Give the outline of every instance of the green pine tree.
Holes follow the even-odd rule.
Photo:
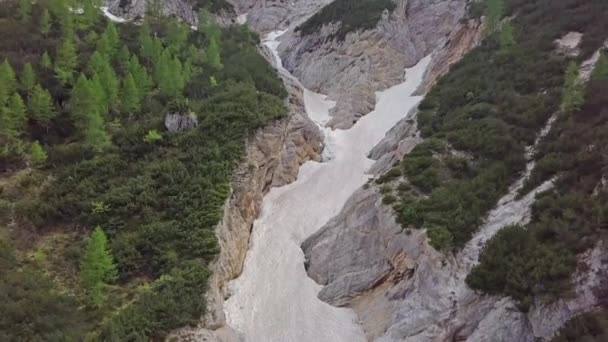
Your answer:
[[[98,149],[101,149],[109,144],[109,138],[105,130],[105,126],[103,118],[105,108],[105,102],[100,99],[104,97],[101,86],[96,79],[89,80],[83,75],[81,75],[75,85],[72,92],[71,103],[72,117],[74,118],[76,126],[80,132],[86,143]]]
[[[119,64],[123,71],[127,70],[130,60],[131,54],[127,46],[123,45],[117,56],[117,60]]]
[[[22,89],[28,93],[26,94],[30,94],[32,90],[36,83],[36,76],[32,66],[30,63],[26,63],[23,68],[23,69],[20,80],[21,86]]]
[[[111,59],[115,55],[118,50],[120,39],[116,27],[112,21],[108,21],[108,23],[104,32],[102,35],[102,39],[105,40],[105,44],[107,44],[105,52]]]
[[[77,56],[77,51],[72,38],[66,38],[62,43],[57,52],[55,60],[55,68],[54,68],[57,78],[63,85],[72,83],[75,69],[78,63]]]
[[[44,8],[40,17],[40,21],[39,24],[40,28],[40,32],[44,35],[48,35],[51,29],[51,18],[49,12],[47,8]]]
[[[31,145],[30,148],[29,159],[32,164],[36,166],[40,166],[44,164],[45,163],[47,159],[47,155],[46,153],[38,141],[34,141]]]
[[[567,113],[578,111],[584,102],[584,88],[579,76],[579,72],[577,64],[574,62],[570,62],[566,71],[564,84],[562,92],[562,100],[560,108],[562,112]]]
[[[27,122],[27,117],[26,112],[25,105],[21,97],[18,93],[14,93],[10,99],[8,105],[6,109],[7,115],[10,121],[8,124],[10,129],[14,132],[15,136],[18,136],[22,134]]]
[[[144,66],[141,65],[136,55],[132,55],[128,67],[128,72],[134,77],[135,83],[138,88],[139,98],[142,99],[146,96],[152,84],[152,82]]]
[[[166,37],[166,41],[168,46],[173,52],[177,52],[181,50],[184,46],[188,38],[189,30],[181,23],[173,18],[168,25],[168,29]]]
[[[220,52],[220,48],[219,44],[215,35],[211,36],[209,46],[208,46],[206,55],[207,59],[207,63],[213,68],[218,70],[223,67],[221,60]]]
[[[604,80],[608,80],[608,56],[607,56],[605,51],[601,51],[599,58],[594,67],[594,69],[591,76],[591,79],[595,81]]]
[[[45,70],[49,70],[52,66],[52,61],[48,53],[48,52],[45,51],[42,56],[41,59],[40,64]]]
[[[16,78],[15,73],[9,62],[5,58],[4,62],[0,66],[0,107],[4,106],[10,95],[17,90],[17,82]]]
[[[30,0],[19,0],[18,6],[19,4],[18,10],[19,16],[22,20],[26,20],[30,18],[32,9],[32,4]]]
[[[140,96],[139,91],[136,86],[135,81],[132,75],[129,72],[122,83],[121,100],[121,111],[124,113],[135,113],[139,112],[140,108]]]
[[[117,276],[117,270],[111,253],[108,246],[107,238],[101,227],[96,227],[92,234],[88,239],[86,245],[80,264],[80,275],[83,286],[87,291],[90,300],[93,305],[98,306],[102,304],[104,296],[104,290],[106,285],[113,282]]]
[[[30,100],[28,104],[28,110],[30,117],[38,122],[42,125],[48,128],[52,120],[55,116],[55,113],[52,100],[50,93],[39,85],[34,86]]]

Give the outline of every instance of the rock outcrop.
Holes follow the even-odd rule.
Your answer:
[[[198,126],[198,120],[196,115],[192,112],[188,113],[168,113],[165,117],[165,125],[166,129],[170,132],[180,132],[187,131],[194,128]]]
[[[482,234],[457,255],[439,253],[428,244],[425,232],[421,230],[404,230],[394,219],[390,208],[382,205],[382,195],[373,188],[359,190],[351,197],[341,213],[302,245],[307,258],[307,269],[311,277],[324,286],[318,297],[333,305],[352,307],[357,313],[370,341],[464,341],[531,342],[548,339],[570,318],[599,306],[601,299],[600,291],[607,288],[608,258],[606,247],[601,244],[581,257],[580,262],[586,264],[590,271],[575,275],[576,296],[550,304],[538,302],[528,314],[520,313],[511,299],[477,294],[465,286],[464,279],[473,265],[481,247],[479,241],[486,238]],[[528,220],[526,210],[535,198],[533,194],[517,201],[512,198],[503,202],[503,206],[489,215],[486,226],[491,227],[509,221]],[[546,184],[536,191],[545,189]]]
[[[141,17],[146,13],[146,4],[147,0],[104,0],[105,4],[111,13],[121,18],[130,19]],[[171,0],[169,1],[161,1],[164,13],[170,16],[175,16],[191,24],[196,24],[197,17],[190,3],[185,0]]]
[[[332,111],[333,118],[328,124],[335,128],[349,128],[360,117],[371,111],[375,105],[375,92],[399,83],[404,79],[403,70],[414,65],[423,57],[434,52],[438,52],[425,84],[429,84],[440,74],[446,71],[449,63],[459,59],[461,55],[477,43],[479,34],[478,25],[474,21],[461,23],[466,11],[466,0],[397,0],[398,5],[392,13],[386,12],[375,29],[347,34],[343,42],[330,38],[338,28],[339,22],[326,25],[313,35],[302,35],[293,28],[287,33],[279,49],[285,67],[309,89],[326,94],[332,99],[337,101],[337,105]],[[459,49],[451,49],[455,45]]]

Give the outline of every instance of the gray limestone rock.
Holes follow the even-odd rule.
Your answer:
[[[198,120],[196,115],[192,112],[187,114],[179,113],[168,113],[165,117],[165,125],[166,129],[170,132],[182,132],[190,130],[198,126]]]

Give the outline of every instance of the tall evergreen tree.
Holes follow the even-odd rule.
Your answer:
[[[565,76],[564,85],[562,91],[562,100],[560,108],[563,113],[570,113],[579,110],[584,102],[584,88],[579,76],[579,72],[577,64],[574,62],[570,62],[567,68]]]
[[[49,70],[52,66],[52,61],[48,53],[48,52],[45,51],[42,56],[41,59],[40,64],[45,70]]]
[[[105,102],[103,105],[100,97],[103,97],[101,86],[97,82],[97,80],[89,80],[82,74],[76,83],[72,92],[71,102],[72,116],[74,118],[77,129],[78,128],[86,143],[96,148],[101,149],[109,144],[109,138],[106,132],[103,117],[103,112],[105,109]]]
[[[31,163],[37,166],[39,166],[45,163],[47,159],[47,155],[46,153],[38,141],[35,141],[31,144],[30,149],[29,158]]]
[[[0,66],[0,106],[3,106],[6,102],[11,94],[16,91],[17,87],[17,82],[14,70],[13,69],[9,62],[5,59],[3,63]]]
[[[9,129],[14,133],[14,136],[18,136],[22,134],[27,122],[27,118],[24,103],[21,97],[18,93],[14,93],[10,99],[8,105],[6,109],[7,117],[9,121],[2,124],[7,124]]]
[[[608,80],[608,56],[607,56],[605,51],[601,51],[599,58],[595,65],[594,69],[591,76],[591,79],[595,81],[600,80]]]
[[[140,108],[140,95],[139,91],[136,86],[135,81],[132,75],[129,72],[123,81],[121,95],[121,111],[125,113],[134,113],[139,112]]]
[[[32,5],[31,0],[19,0],[18,6],[19,5],[18,9],[19,17],[23,20],[27,20],[30,18],[32,9]]]
[[[20,80],[21,86],[22,89],[28,93],[28,97],[36,83],[36,76],[32,66],[30,63],[26,63],[23,68],[23,69]]]
[[[168,46],[173,52],[177,52],[181,50],[185,44],[187,40],[189,32],[189,29],[185,27],[182,23],[174,19],[168,23],[168,29],[166,37],[166,41]]]
[[[39,27],[40,27],[40,31],[44,36],[48,35],[51,29],[51,18],[49,12],[47,8],[43,8],[40,18]]]
[[[112,255],[108,247],[107,238],[101,227],[97,227],[88,239],[80,264],[80,275],[83,286],[87,291],[92,304],[99,307],[103,302],[105,285],[114,281],[117,276],[117,272]]]
[[[212,68],[217,69],[221,69],[223,66],[221,61],[220,50],[219,44],[216,37],[215,36],[211,36],[209,45],[207,49],[206,58],[207,56],[207,62]]]
[[[55,60],[55,66],[54,68],[57,78],[63,85],[73,83],[74,72],[78,62],[76,48],[74,44],[72,37],[64,39],[57,52]]]
[[[42,125],[48,128],[51,122],[55,115],[52,99],[50,93],[39,85],[34,86],[30,100],[28,104],[28,110],[30,117],[38,122]]]
[[[112,21],[108,21],[106,28],[100,40],[103,40],[103,44],[105,44],[104,50],[100,51],[107,54],[109,58],[113,58],[117,51],[119,46],[120,40],[116,27]]]
[[[132,55],[129,61],[128,71],[133,77],[137,86],[140,100],[144,98],[148,92],[152,84],[152,82],[144,66],[141,65],[136,55]]]
[[[123,44],[123,47],[122,47],[117,55],[117,60],[123,72],[124,71],[128,69],[128,67],[129,63],[131,54],[127,46]]]

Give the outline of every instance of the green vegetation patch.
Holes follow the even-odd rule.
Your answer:
[[[340,27],[331,38],[339,40],[343,40],[348,33],[363,30],[373,29],[381,18],[385,10],[392,12],[396,6],[392,0],[335,0],[326,6],[302,24],[295,29],[304,35],[308,35],[316,32],[323,26],[332,23],[339,23]]]
[[[19,323],[23,316],[36,315],[40,325],[53,324],[48,333],[69,336],[55,340],[74,340],[71,335],[117,341],[161,339],[172,329],[198,321],[205,311],[204,295],[209,275],[207,265],[220,250],[214,230],[222,215],[222,208],[228,196],[233,172],[243,156],[246,140],[266,124],[285,115],[284,98],[288,95],[275,71],[258,52],[259,37],[244,27],[219,28],[204,11],[197,32],[175,19],[163,17],[153,5],[143,25],[109,23],[90,1],[82,1],[83,14],[70,12],[70,0],[47,0],[31,5],[28,0],[3,4],[0,14],[0,166],[6,177],[27,165],[35,168],[35,189],[25,192],[0,190],[1,224],[16,223],[19,228],[11,239],[42,238],[63,232],[83,243],[75,244],[76,253],[56,245],[58,257],[44,254],[46,249],[26,245],[17,247],[47,269],[51,278],[59,278],[57,260],[67,259],[79,270],[78,281],[41,281],[40,290],[26,292],[6,286],[7,304],[18,313],[5,317],[7,325]],[[67,302],[73,313],[87,312],[78,328],[51,321],[72,318],[70,313],[51,319],[31,306],[18,305],[22,295],[33,301],[39,293],[56,293],[66,283],[79,289],[69,289],[72,296],[51,297],[53,302]],[[199,126],[180,132],[169,132],[163,123],[167,113],[196,118]],[[54,340],[38,333],[7,329],[3,340]],[[6,261],[14,268],[19,267],[19,258]]]

